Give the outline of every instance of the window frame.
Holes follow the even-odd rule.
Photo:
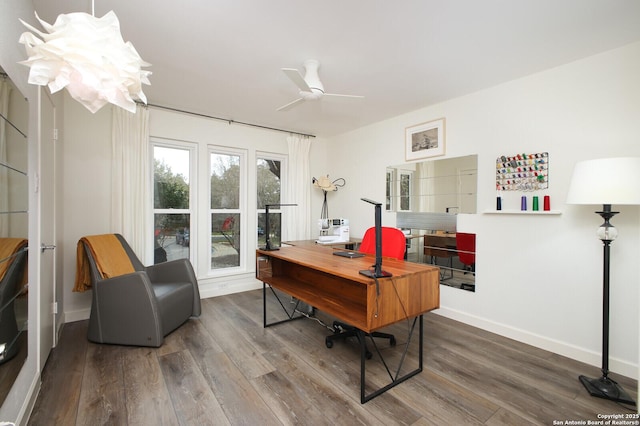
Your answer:
[[[207,147],[207,184],[205,185],[207,192],[207,217],[206,221],[207,225],[207,248],[203,250],[207,257],[207,276],[214,277],[243,273],[248,271],[247,253],[249,252],[247,233],[248,216],[249,212],[247,208],[248,181],[247,177],[249,172],[248,167],[248,159],[249,155],[248,150],[218,145],[209,144]],[[212,269],[211,254],[212,215],[221,213],[236,213],[240,215],[240,238],[239,265],[225,268]],[[239,157],[240,174],[239,191],[238,209],[212,209],[211,204],[211,158],[212,154],[235,156]],[[202,246],[204,249],[205,245],[203,242]]]
[[[402,212],[412,212],[412,201],[414,193],[414,170],[398,170],[397,188],[398,194],[397,207],[397,211]],[[408,187],[406,193],[403,193],[402,189],[404,176],[407,176]],[[406,198],[408,203],[408,208],[403,208],[403,199]]]

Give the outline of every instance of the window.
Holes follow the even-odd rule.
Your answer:
[[[394,197],[395,193],[394,188],[394,174],[393,170],[387,169],[386,172],[386,186],[385,207],[386,211],[393,211],[395,206]]]
[[[399,211],[411,211],[412,178],[412,173],[402,171],[400,174],[399,185],[400,183],[400,202]]]
[[[241,266],[242,230],[243,212],[244,204],[241,196],[246,193],[244,189],[245,185],[244,154],[232,151],[226,151],[216,147],[215,151],[210,151],[210,206],[211,228],[211,258],[210,269],[217,270]]]
[[[153,149],[154,220],[154,263],[160,263],[164,261],[190,257],[191,235],[190,223],[191,215],[191,190],[190,186],[191,162],[191,149],[173,146],[154,144]]]
[[[385,207],[387,211],[411,211],[412,207],[413,181],[413,171],[405,170],[395,170],[390,168],[386,170],[386,189]]]
[[[281,158],[270,157],[263,155],[257,157],[257,169],[256,173],[257,185],[257,232],[258,246],[264,246],[266,243],[266,234],[265,205],[270,204],[281,204],[282,181],[281,178],[283,162]],[[276,247],[280,245],[282,233],[280,207],[270,207],[269,214],[269,229],[271,244]]]
[[[188,258],[193,264],[197,276],[208,284],[221,283],[224,276],[241,275],[248,280],[253,275],[254,251],[260,240],[264,246],[265,237],[264,204],[280,204],[284,182],[281,177],[286,173],[286,154],[274,153],[262,153],[240,148],[156,138],[152,138],[154,217],[154,238],[156,263],[179,258]],[[280,210],[275,206],[270,212],[272,244],[279,244],[281,237]]]

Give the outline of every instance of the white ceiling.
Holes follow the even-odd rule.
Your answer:
[[[320,1],[280,0],[95,0],[95,16],[101,17],[111,9],[119,17],[124,41],[131,41],[143,59],[152,64],[151,86],[143,86],[149,103],[239,121],[327,137],[617,47],[640,40],[640,0],[328,0]],[[303,68],[302,63],[308,59],[320,60],[320,77],[327,92],[364,95],[364,99],[325,98],[300,104],[288,111],[276,112],[277,108],[297,98],[299,92],[280,68]],[[32,0],[41,18],[52,24],[58,14],[76,12],[92,13],[92,0]],[[28,22],[35,23],[34,17],[24,17]]]

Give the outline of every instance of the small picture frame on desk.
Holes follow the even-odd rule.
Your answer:
[[[445,155],[445,118],[441,118],[436,120],[405,128],[405,155],[406,161],[416,160]]]

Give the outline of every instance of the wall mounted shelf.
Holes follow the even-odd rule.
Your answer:
[[[487,210],[482,213],[485,214],[500,214],[523,215],[560,215],[563,213],[557,210],[541,211],[533,211],[529,210],[525,211],[517,210]]]

